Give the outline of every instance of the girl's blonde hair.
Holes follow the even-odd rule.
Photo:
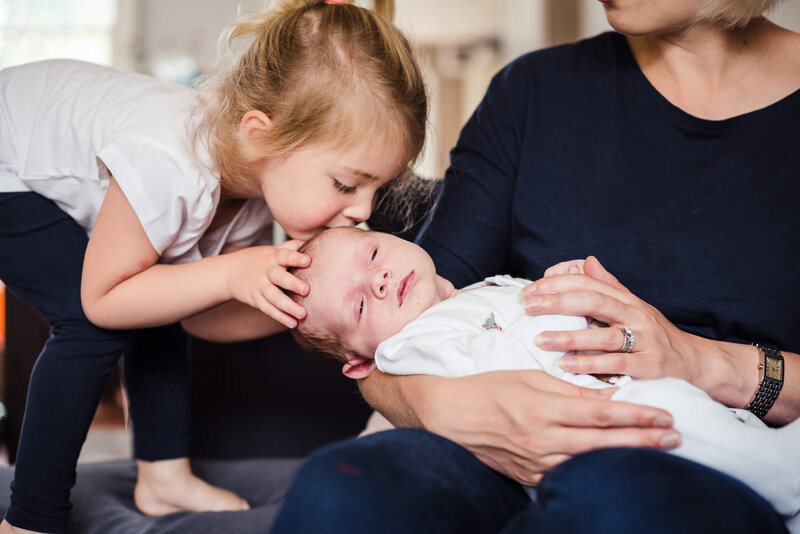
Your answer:
[[[729,28],[736,28],[745,26],[754,19],[762,16],[779,4],[783,0],[702,0],[700,6],[698,13],[697,20],[709,22],[720,23]]]
[[[231,25],[227,33],[227,44],[233,63],[227,67],[219,66],[199,81],[198,88],[201,119],[194,132],[195,146],[205,146],[218,173],[223,187],[233,190],[250,190],[248,168],[262,157],[287,155],[300,148],[317,143],[340,147],[355,139],[400,143],[409,162],[418,156],[424,144],[428,107],[428,100],[422,76],[408,40],[392,23],[394,0],[374,0],[373,11],[346,3],[329,4],[322,0],[281,0],[272,9],[253,12]],[[268,116],[272,123],[269,133],[258,140],[259,154],[245,154],[239,141],[238,127],[243,115],[250,110],[259,110]]]

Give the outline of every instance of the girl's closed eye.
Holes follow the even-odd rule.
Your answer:
[[[363,313],[364,303],[364,299],[362,298],[359,303],[358,312],[358,318],[360,319]]]
[[[377,246],[375,249],[373,249],[370,259],[370,262],[373,262],[376,258],[378,250]]]
[[[356,193],[358,187],[354,186],[347,185],[334,178],[332,178],[335,189],[339,192],[348,195]]]

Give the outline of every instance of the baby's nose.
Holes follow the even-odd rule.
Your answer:
[[[391,278],[391,272],[387,269],[382,269],[375,273],[373,280],[373,291],[376,297],[381,298],[386,298],[388,291],[388,283]]]

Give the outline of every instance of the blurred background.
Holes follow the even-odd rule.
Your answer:
[[[237,14],[269,5],[257,0],[0,0],[0,68],[45,58],[66,57],[87,60],[147,74],[186,85],[214,63],[218,50],[218,38],[226,24],[236,19]],[[610,30],[598,0],[396,0],[396,21],[417,46],[431,95],[430,139],[416,172],[431,179],[444,175],[448,152],[455,143],[460,129],[481,98],[493,74],[505,63],[525,52],[547,46],[573,41]],[[123,414],[124,400],[116,376],[108,389],[84,450],[83,462],[130,456],[130,441]],[[24,395],[26,385],[20,377],[26,374],[38,350],[36,341],[20,340],[26,347],[35,346],[24,365],[5,356],[6,331],[14,331],[18,338],[28,332],[5,324],[20,319],[7,314],[0,282],[0,393],[7,406],[9,397]],[[786,0],[769,18],[795,31],[800,31],[800,1]],[[4,432],[6,408],[0,403],[0,433]],[[46,336],[46,324],[31,334],[38,340]]]

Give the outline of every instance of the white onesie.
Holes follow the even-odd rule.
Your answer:
[[[219,254],[225,244],[250,245],[272,219],[264,199],[249,199],[228,225],[206,234],[219,203],[220,189],[218,176],[213,172],[206,151],[198,147],[196,160],[189,144],[194,92],[180,85],[162,82],[150,77],[74,60],[48,60],[0,70],[0,192],[32,191],[52,200],[90,234],[113,175],[138,217],[151,243],[164,263],[181,263]]]
[[[453,377],[496,370],[540,370],[582,387],[601,388],[612,386],[590,375],[567,373],[554,364],[565,353],[541,350],[532,340],[541,331],[586,329],[587,323],[583,317],[551,316],[530,316],[523,310],[519,291],[531,281],[504,276],[495,276],[466,288],[454,296],[430,308],[396,334],[379,345],[375,357],[377,368],[389,374],[428,374]],[[796,519],[788,524],[792,532],[800,532],[800,435],[800,419],[780,429],[769,428],[750,412],[726,407],[689,383],[679,379],[633,380],[624,376],[616,385],[621,387],[611,399],[664,408],[673,415],[674,427],[681,433],[682,443],[672,453],[709,466],[738,478],[755,489],[771,503],[778,513]]]

